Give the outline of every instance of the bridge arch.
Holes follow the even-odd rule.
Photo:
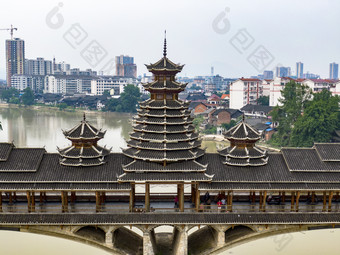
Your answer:
[[[250,234],[253,234],[257,232],[253,227],[246,225],[237,225],[235,226],[231,226],[225,230],[225,241],[226,243],[231,242],[235,240],[246,236]]]
[[[73,233],[76,235],[101,243],[105,243],[106,233],[102,228],[93,226],[83,226],[75,232]]]
[[[138,254],[143,247],[143,237],[141,236],[138,228],[130,230],[128,226],[120,226],[116,228],[115,228],[112,233],[112,238],[113,248],[123,251],[124,251],[125,254]]]
[[[216,229],[214,227],[207,225],[204,226],[196,229],[189,234],[188,239],[188,249],[189,253],[194,255],[197,254],[202,254],[204,250],[204,254],[208,254],[208,252],[214,250],[212,249],[216,248],[217,242],[217,237],[218,233]],[[193,229],[192,227],[191,230]]]

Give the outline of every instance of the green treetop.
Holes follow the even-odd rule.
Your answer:
[[[324,89],[322,92],[314,94],[313,100],[307,102],[304,113],[296,122],[292,131],[290,142],[290,145],[300,147],[309,147],[313,146],[314,142],[330,142],[332,135],[335,130],[340,128],[340,117],[339,106],[340,100],[339,96],[332,96],[331,92]]]

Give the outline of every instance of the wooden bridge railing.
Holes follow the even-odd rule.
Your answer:
[[[110,203],[101,205],[94,203],[70,203],[67,205],[60,203],[28,204],[23,202],[11,204],[3,203],[0,209],[0,213],[24,213],[28,212],[35,213],[123,213],[129,213],[129,204],[127,203],[114,204]],[[185,207],[183,212],[198,213],[243,213],[266,212],[284,212],[288,213],[299,212],[340,212],[340,203],[333,203],[330,208],[322,203],[315,204],[315,205],[300,203],[298,207],[291,207],[291,203],[287,203],[284,205],[270,205],[266,203],[262,204],[258,203],[254,204],[240,203],[233,203],[233,205],[202,205],[204,204],[199,205],[198,209],[193,207]],[[179,208],[169,207],[159,207],[159,203],[157,207],[152,207],[151,203],[150,213],[157,212],[179,212]],[[132,212],[139,213],[145,213],[146,209],[143,204],[134,207]]]

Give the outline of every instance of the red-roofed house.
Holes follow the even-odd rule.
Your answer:
[[[214,94],[207,99],[207,100],[209,104],[213,104],[217,105],[221,103],[222,101],[220,97]]]

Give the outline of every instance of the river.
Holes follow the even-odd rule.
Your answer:
[[[44,108],[38,110],[29,108],[4,107],[0,109],[0,119],[3,129],[0,133],[0,142],[9,142],[13,141],[17,147],[45,147],[48,152],[57,152],[57,146],[61,148],[68,146],[71,143],[63,136],[62,129],[70,129],[80,122],[83,117],[83,112],[61,112],[54,109]],[[340,249],[337,242],[340,238],[340,230],[336,229],[329,230],[318,230],[281,235],[265,238],[238,246],[221,253],[226,254],[242,255],[249,254],[258,255],[277,255],[300,254],[305,255],[318,254],[324,254],[331,255],[340,254]],[[71,241],[58,238],[18,232],[0,231],[0,254],[9,255],[75,255],[79,254],[84,255],[107,255],[110,254],[94,247]],[[126,146],[125,138],[127,140],[131,129],[131,122],[132,116],[128,114],[89,112],[85,116],[94,126],[107,130],[104,138],[98,144],[112,148],[112,152],[120,152],[122,147]],[[205,143],[201,146],[207,148],[207,152],[216,152],[216,143],[210,141]],[[217,146],[224,146],[220,142]]]

